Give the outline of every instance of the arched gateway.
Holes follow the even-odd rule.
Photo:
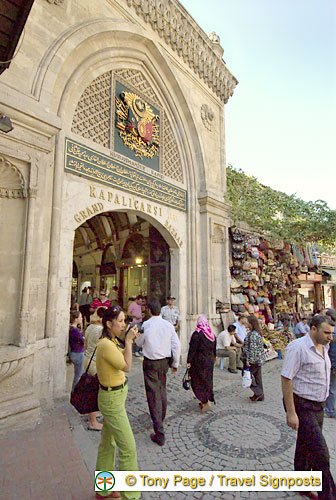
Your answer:
[[[3,77],[7,92],[3,111],[16,118],[15,131],[0,139],[0,153],[4,165],[10,164],[21,175],[28,194],[25,227],[22,221],[22,206],[10,215],[26,238],[17,256],[24,273],[11,281],[19,316],[3,337],[0,344],[0,402],[0,427],[10,425],[20,411],[35,419],[42,400],[49,401],[65,393],[64,355],[66,351],[72,283],[80,290],[84,283],[109,289],[115,284],[119,285],[122,304],[137,292],[164,300],[168,293],[176,295],[182,318],[180,334],[184,357],[197,314],[206,313],[215,328],[219,323],[215,307],[216,299],[228,300],[227,212],[223,197],[225,188],[224,106],[237,82],[225,66],[217,36],[208,39],[177,1],[159,2],[104,1],[65,2],[35,2],[28,23],[21,54]],[[42,30],[39,20],[45,17],[56,19],[47,32]],[[11,390],[15,376],[22,390],[16,396]],[[36,50],[35,37],[45,41]],[[22,58],[28,55],[31,62],[29,69]],[[10,212],[9,201],[4,200],[6,211]],[[0,290],[0,304],[5,302]],[[73,282],[73,266],[77,274]],[[22,98],[22,108],[16,105]]]

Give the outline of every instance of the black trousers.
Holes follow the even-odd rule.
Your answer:
[[[329,453],[327,445],[322,432],[324,414],[323,410],[324,404],[302,398],[294,394],[294,399],[295,409],[299,419],[299,424],[294,461],[294,469],[297,471],[309,471],[311,470],[322,471],[322,491],[318,492],[318,498],[325,500],[336,500],[336,487],[330,472]]]
[[[87,324],[91,323],[90,322],[90,314],[89,309],[90,311],[90,306],[89,304],[85,304],[87,305],[79,306],[79,309],[83,317],[84,318],[85,318]]]
[[[154,431],[160,441],[164,443],[164,428],[163,424],[166,414],[167,405],[166,384],[166,377],[169,367],[169,358],[166,358],[158,360],[151,360],[145,357],[143,363],[144,380],[147,400],[150,414],[153,424]]]
[[[258,364],[251,364],[250,367],[250,371],[252,378],[251,390],[252,390],[255,396],[259,396],[263,395],[262,371],[262,366]]]

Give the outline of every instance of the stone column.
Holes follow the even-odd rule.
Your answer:
[[[31,339],[28,339],[28,329],[30,316],[29,307],[30,284],[33,248],[34,226],[35,208],[37,192],[37,188],[30,188],[28,190],[28,197],[27,222],[25,240],[25,250],[23,268],[22,296],[20,314],[20,316],[18,346],[23,347],[27,345]]]

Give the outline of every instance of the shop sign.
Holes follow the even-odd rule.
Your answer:
[[[332,267],[336,268],[336,257],[334,256],[329,256],[321,255],[320,258],[320,266],[333,268]]]
[[[306,274],[300,274],[299,277],[300,281],[309,281],[318,282],[322,281],[322,275],[313,272],[309,272]]]
[[[322,281],[322,275],[317,274],[313,272],[309,272],[311,273],[307,273],[307,279],[308,281],[312,281],[317,282]]]
[[[187,193],[184,189],[160,179],[126,163],[94,150],[70,139],[66,137],[65,142],[65,171],[96,182],[117,188],[122,190],[162,204],[183,211],[187,211]]]

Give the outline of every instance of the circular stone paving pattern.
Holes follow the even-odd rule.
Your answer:
[[[288,449],[293,445],[295,438],[283,421],[270,415],[254,411],[244,410],[226,410],[209,415],[195,424],[194,429],[195,434],[203,445],[210,450],[232,458],[259,459],[280,454]]]

